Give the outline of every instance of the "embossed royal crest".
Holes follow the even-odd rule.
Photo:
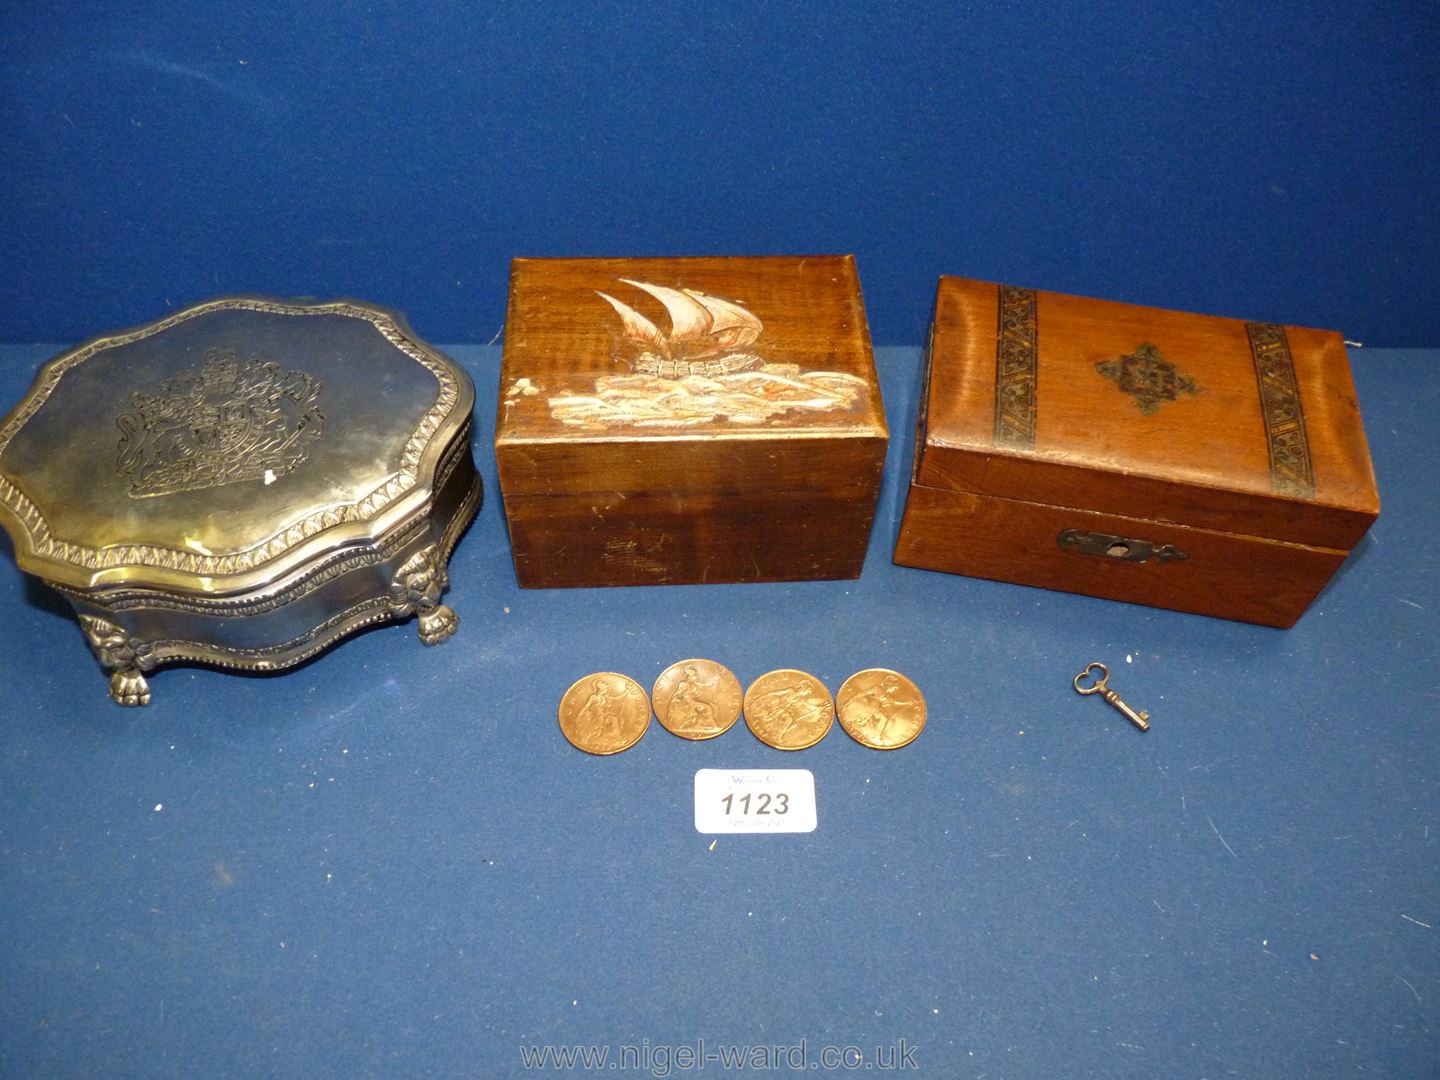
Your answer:
[[[1120,390],[1134,397],[1138,408],[1146,416],[1155,414],[1164,403],[1176,401],[1180,395],[1194,395],[1201,392],[1201,388],[1163,356],[1159,348],[1150,343],[1143,343],[1130,354],[1096,363],[1096,370],[1103,376],[1115,382]]]
[[[150,393],[134,393],[134,411],[116,418],[122,434],[117,447],[116,472],[131,479],[129,495],[136,498],[166,495],[258,479],[270,484],[305,462],[312,443],[322,435],[324,417],[319,406],[320,384],[302,371],[286,371],[273,362],[253,357],[241,363],[233,349],[211,348],[204,355],[201,366],[180,372]]]

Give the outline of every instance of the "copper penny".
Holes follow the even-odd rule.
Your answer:
[[[799,750],[815,745],[828,733],[835,717],[833,701],[824,684],[808,673],[791,669],[780,669],[762,675],[751,684],[744,696],[744,709],[747,726],[758,739],[776,749]]]
[[[638,742],[648,728],[651,714],[649,701],[642,687],[627,676],[611,672],[601,672],[588,675],[575,682],[564,694],[559,707],[559,722],[562,733],[577,748],[594,755],[610,755],[624,751]]]
[[[904,675],[889,669],[867,669],[852,675],[842,686],[836,696],[838,717],[842,728],[858,742],[873,749],[894,750],[909,744],[921,733],[927,718],[926,702],[918,687]]]
[[[665,728],[674,734],[692,740],[707,740],[721,735],[735,723],[741,712],[743,690],[737,678],[725,667],[711,660],[694,658],[680,661],[667,668],[655,682],[652,692],[655,716]]]

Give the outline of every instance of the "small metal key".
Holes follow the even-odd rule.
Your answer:
[[[1082,695],[1102,694],[1105,701],[1122,713],[1141,731],[1149,731],[1149,717],[1146,711],[1136,711],[1120,698],[1116,692],[1108,688],[1108,669],[1103,663],[1093,662],[1074,678],[1073,683],[1075,690]],[[1093,682],[1087,686],[1082,686],[1082,681],[1093,677]],[[1098,670],[1098,676],[1093,675]]]

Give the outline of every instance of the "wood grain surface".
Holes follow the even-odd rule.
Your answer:
[[[894,559],[899,563],[1279,626],[1292,625],[1379,514],[1379,499],[1343,342],[1337,333],[1191,314],[943,277],[938,288],[910,492]],[[1056,539],[1069,528],[1176,545],[1190,556],[1185,560],[1139,563],[1063,550]],[[1281,380],[1256,358],[1252,339],[1283,342]]]
[[[1335,548],[1352,548],[1380,511],[1375,480],[1343,342],[1337,333],[1286,326],[1313,460],[1315,491],[1305,499],[1274,490],[1255,368],[1244,322],[1045,292],[1036,293],[1037,363],[1034,447],[999,446],[994,439],[998,286],[959,278],[942,278],[937,293],[924,441],[916,481],[931,486],[1085,508]],[[1132,353],[1143,344],[1153,344],[1198,391],[1163,402],[1149,416],[1096,366]]]
[[[698,583],[856,577],[863,561],[888,438],[855,266],[849,256],[656,259],[521,259],[514,261],[495,439],[497,463],[517,576],[528,587]],[[685,329],[687,297],[710,308],[721,344],[706,343],[707,316]],[[742,308],[735,331],[718,329],[730,306]]]

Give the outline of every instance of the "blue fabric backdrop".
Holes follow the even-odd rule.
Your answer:
[[[1440,342],[1440,223],[1437,219],[1440,21],[1434,5],[1357,3],[1272,7],[1240,3],[1075,4],[585,4],[253,1],[240,5],[7,4],[0,20],[0,251],[0,340],[70,340],[226,290],[363,297],[404,309],[431,341],[489,341],[501,327],[508,257],[524,255],[854,251],[859,257],[877,341],[919,342],[937,274],[947,272],[1174,307],[1331,327],[1374,345]]]

